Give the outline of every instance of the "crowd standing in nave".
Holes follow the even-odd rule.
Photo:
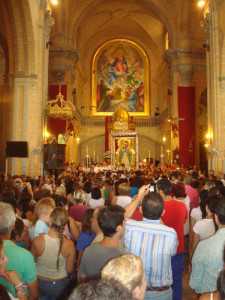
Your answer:
[[[105,161],[103,165],[93,163],[88,169],[84,164],[74,165],[67,165],[65,170],[56,176],[46,173],[44,177],[31,178],[25,175],[10,176],[2,173],[0,180],[0,299],[44,300],[65,299],[149,299],[182,300],[182,276],[185,262],[189,266],[190,278],[189,284],[198,299],[225,299],[224,255],[225,251],[225,182],[222,175],[215,175],[212,170],[207,174],[194,166],[187,169],[170,165],[140,164],[139,170],[118,169],[114,170]]]

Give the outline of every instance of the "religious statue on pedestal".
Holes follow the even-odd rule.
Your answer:
[[[135,152],[134,149],[130,148],[130,140],[126,138],[121,138],[123,139],[119,139],[118,144],[118,150],[116,151],[117,161],[117,165],[121,167],[129,168],[133,167],[134,163],[134,156]]]

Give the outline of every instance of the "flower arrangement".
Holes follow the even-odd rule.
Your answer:
[[[108,161],[111,160],[112,154],[110,151],[107,151],[103,154],[104,160]]]

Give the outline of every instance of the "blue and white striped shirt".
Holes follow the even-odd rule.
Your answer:
[[[174,229],[161,224],[160,224],[159,220],[149,220],[144,218],[143,221],[137,221],[130,219],[126,219],[126,226],[125,233],[123,238],[126,250],[125,249],[126,253],[134,254],[140,257],[143,263],[144,268],[146,276],[147,285],[153,287],[170,286],[173,282],[172,277],[171,260],[171,256],[175,255],[177,250],[177,243],[178,245],[177,235]]]

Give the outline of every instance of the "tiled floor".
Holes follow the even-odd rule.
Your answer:
[[[187,259],[185,259],[184,267],[183,278],[182,283],[183,281],[183,289],[182,296],[182,300],[195,300],[197,299],[194,290],[191,289],[189,285],[189,281],[188,266]]]

